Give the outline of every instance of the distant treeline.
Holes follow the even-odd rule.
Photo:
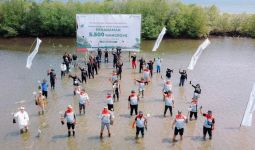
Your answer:
[[[165,0],[128,0],[121,2],[107,0],[103,2],[89,2],[83,3],[72,1],[66,3],[62,2],[50,2],[50,0],[46,0],[41,3],[31,2],[34,0],[7,0],[0,3],[0,36],[4,37],[23,36],[75,36],[76,32],[76,24],[75,15],[78,13],[101,13],[130,14],[136,13],[138,14],[142,14],[142,37],[145,39],[155,39],[164,25],[167,29],[167,36],[177,38],[199,38],[211,35],[221,35],[240,36],[255,37],[255,14],[235,14],[221,13],[216,6],[207,7],[205,8],[200,6],[183,4],[181,2]]]

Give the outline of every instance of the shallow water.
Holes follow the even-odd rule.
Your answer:
[[[138,70],[133,71],[128,60],[128,53],[124,53],[123,56],[125,61],[121,83],[121,95],[120,102],[115,103],[115,121],[112,127],[112,138],[106,137],[106,130],[104,140],[99,140],[100,125],[100,121],[97,116],[105,105],[105,95],[111,88],[108,78],[110,77],[112,69],[112,64],[103,64],[101,69],[95,79],[90,79],[87,84],[82,85],[86,88],[91,100],[91,104],[86,108],[86,115],[77,115],[76,138],[67,138],[67,131],[66,126],[61,125],[59,112],[63,112],[68,104],[72,104],[78,113],[78,102],[77,97],[72,97],[72,81],[67,78],[60,80],[60,64],[62,60],[62,54],[67,50],[72,53],[75,49],[74,47],[75,39],[69,38],[64,39],[60,38],[42,39],[43,42],[40,49],[33,62],[31,70],[25,69],[26,58],[31,45],[34,39],[30,38],[0,39],[0,73],[1,91],[0,98],[1,102],[0,109],[2,123],[0,127],[0,143],[1,149],[15,149],[19,150],[28,149],[53,149],[57,150],[68,149],[72,150],[81,149],[170,149],[168,148],[179,149],[255,149],[255,130],[254,126],[249,128],[239,128],[240,123],[254,82],[255,70],[254,71],[255,57],[255,40],[244,38],[211,38],[211,45],[204,51],[193,72],[188,71],[188,81],[191,80],[195,83],[200,83],[202,90],[200,102],[205,111],[212,110],[216,121],[216,128],[213,134],[213,140],[202,141],[202,127],[204,119],[200,116],[197,121],[192,121],[187,124],[184,135],[184,140],[180,142],[172,143],[173,130],[171,128],[172,119],[168,114],[167,118],[163,118],[163,110],[164,104],[162,100],[161,90],[163,84],[159,74],[154,73],[152,81],[145,89],[145,97],[140,101],[139,109],[152,116],[148,118],[148,130],[145,134],[145,139],[134,140],[135,131],[131,126],[134,117],[129,118],[129,113],[127,99],[129,94],[132,89],[138,89],[133,80],[140,77]],[[142,46],[142,52],[137,55],[144,56],[147,60],[159,56],[163,58],[162,69],[162,73],[164,76],[166,67],[174,68],[174,73],[172,78],[174,85],[173,89],[176,105],[174,109],[174,115],[178,110],[182,110],[184,114],[187,114],[188,103],[192,97],[193,89],[187,82],[184,88],[179,88],[178,85],[179,78],[178,69],[187,67],[191,58],[197,47],[203,40],[164,40],[156,53],[150,52],[155,41],[143,41]],[[39,116],[37,112],[37,108],[34,104],[32,93],[38,85],[37,81],[47,77],[46,74],[49,65],[53,66],[57,73],[58,78],[55,91],[49,91],[47,111],[44,116]],[[30,116],[30,134],[19,135],[17,124],[12,124],[12,118],[11,113],[17,110],[18,104],[14,104],[21,100],[25,100],[25,105]],[[42,132],[40,138],[36,137],[38,127]],[[85,54],[79,54],[80,60]]]

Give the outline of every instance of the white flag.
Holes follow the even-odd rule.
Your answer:
[[[206,39],[198,48],[194,55],[192,57],[190,63],[188,67],[189,70],[193,70],[196,64],[196,63],[200,56],[203,51],[210,43],[209,39]]]
[[[35,48],[32,53],[28,56],[26,66],[29,70],[31,68],[32,62],[36,54],[38,53],[39,47],[42,41],[38,38],[37,37],[37,42]]]
[[[162,40],[164,35],[165,35],[166,31],[166,29],[164,26],[156,41],[152,50],[152,51],[156,51],[158,48]]]
[[[254,112],[255,108],[255,83],[254,83],[252,91],[250,95],[249,101],[246,108],[243,118],[241,125],[244,126],[251,126],[252,124],[252,113]]]

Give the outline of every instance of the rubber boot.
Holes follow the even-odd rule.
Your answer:
[[[72,136],[71,135],[71,131],[68,131],[68,137]]]
[[[103,138],[103,133],[100,133],[100,138]]]
[[[75,136],[75,131],[73,131],[73,136]]]

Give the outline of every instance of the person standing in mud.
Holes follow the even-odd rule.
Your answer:
[[[132,90],[130,95],[128,99],[129,102],[128,107],[130,110],[130,116],[134,115],[133,114],[133,111],[135,111],[136,116],[138,112],[138,104],[139,98],[136,93],[135,90]]]
[[[66,120],[68,131],[68,137],[72,136],[71,135],[71,129],[72,127],[73,136],[75,136],[75,131],[76,117],[75,113],[71,105],[68,105],[68,106],[65,112],[63,117],[61,117],[61,122],[63,126],[65,122],[64,121],[65,118]]]
[[[118,102],[119,100],[120,92],[121,92],[120,88],[120,84],[118,80],[116,80],[113,84],[113,98],[115,103],[116,100],[116,98]]]
[[[172,92],[173,91],[167,91],[164,95],[164,99],[163,99],[165,102],[165,104],[164,117],[166,117],[166,113],[169,108],[171,118],[172,116],[172,110],[174,107],[174,98]]]
[[[117,64],[117,59],[118,61],[117,56],[116,52],[113,52],[112,50],[113,60],[113,68],[115,68]]]
[[[176,116],[174,121],[172,125],[172,129],[174,129],[173,143],[174,142],[176,142],[176,137],[179,133],[180,137],[180,140],[184,139],[183,138],[184,129],[185,123],[189,122],[188,121],[186,116],[181,113],[183,112],[179,111],[178,110],[178,114]],[[174,128],[175,125],[175,130]]]
[[[107,93],[106,99],[107,107],[108,105],[108,110],[110,110],[114,111],[114,101],[111,93]]]
[[[183,72],[180,71],[180,68],[179,70],[180,76],[181,74],[179,86],[184,86],[184,83],[186,79],[187,81],[187,75],[186,70],[183,70]]]
[[[78,89],[77,88],[76,93],[79,94],[79,112],[81,116],[82,109],[84,114],[85,114],[85,111],[86,105],[89,105],[89,97],[87,93],[86,94],[85,89],[80,89],[82,90]]]
[[[112,125],[113,120],[113,116],[111,112],[109,112],[111,111],[106,108],[108,107],[104,107],[104,109],[102,111],[100,116],[101,120],[101,125],[100,138],[103,138],[103,132],[105,127],[105,125],[108,131],[108,135],[109,137],[111,136],[110,127],[111,123]]]
[[[122,72],[123,63],[121,59],[120,58],[116,66],[116,72],[119,79],[120,80],[121,80],[121,76]]]
[[[79,81],[81,83],[83,82],[79,79],[81,78],[77,78],[79,77],[75,74],[74,76],[70,75],[69,74],[69,78],[72,78],[73,79],[73,83],[74,89],[73,94],[76,95],[76,91],[79,85]]]
[[[88,75],[88,73],[86,69],[85,68],[81,68],[79,65],[79,68],[81,72],[81,80],[83,84],[85,82],[86,83]]]
[[[54,69],[49,69],[48,74],[46,75],[50,76],[50,79],[51,89],[55,89],[56,73],[55,75]]]
[[[16,119],[17,119],[21,135],[22,134],[26,132],[28,132],[29,119],[29,115],[28,114],[25,110],[25,107],[23,106],[22,105],[19,109],[19,111],[13,114],[13,123],[16,123]]]
[[[136,53],[133,53],[133,55],[131,55],[132,62],[131,60],[132,69],[136,69]]]
[[[92,78],[94,78],[94,72],[93,67],[91,61],[88,61],[87,66],[89,79]]]
[[[97,51],[98,53],[99,58],[101,61],[102,55],[102,51],[99,47]]]
[[[67,69],[66,66],[67,65],[63,62],[60,66],[61,72],[61,79],[64,77]]]
[[[153,67],[154,61],[150,60],[147,64],[148,64],[148,68],[150,71],[150,76],[153,77]]]
[[[109,54],[107,49],[105,49],[104,62],[107,63],[108,63],[108,58]]]
[[[207,133],[208,133],[210,141],[212,138],[212,132],[214,129],[215,124],[215,120],[213,116],[212,115],[212,111],[209,110],[208,113],[203,113],[202,110],[202,105],[200,108],[200,114],[206,118],[204,122],[203,129],[203,138],[205,141]]]
[[[144,69],[145,64],[147,63],[145,61],[142,56],[139,60],[139,73],[143,73],[142,72]]]
[[[200,97],[201,91],[200,84],[193,85],[190,80],[190,83],[194,89],[194,91],[193,98],[198,99]]]
[[[36,103],[38,106],[39,110],[38,114],[40,115],[41,113],[43,115],[45,111],[45,106],[46,100],[45,96],[42,95],[42,91],[39,91],[39,94],[36,98]]]
[[[78,65],[77,60],[77,55],[75,54],[72,55],[73,65],[75,69]]]
[[[139,111],[139,115],[137,115],[133,123],[132,127],[133,129],[136,125],[136,137],[134,138],[138,139],[139,134],[141,131],[142,137],[143,139],[144,135],[144,129],[148,130],[147,129],[147,120],[144,116],[142,111]]]
[[[47,100],[48,94],[48,84],[46,79],[43,79],[43,82],[41,84],[42,95],[46,97]]]
[[[148,84],[148,81],[145,81],[144,78],[140,78],[142,79],[140,80],[135,79],[136,83],[137,81],[139,85],[138,86],[138,96],[139,98],[141,94],[143,99],[144,95],[145,85]]]
[[[96,57],[97,67],[99,71],[100,68],[101,59],[98,54]]]
[[[168,68],[167,67],[166,74],[166,78],[170,80],[171,79],[171,75],[173,72],[173,70],[172,70]]]
[[[91,61],[92,65],[93,71],[95,71],[96,75],[98,74],[98,69],[97,62],[96,58],[91,59],[94,61]]]

